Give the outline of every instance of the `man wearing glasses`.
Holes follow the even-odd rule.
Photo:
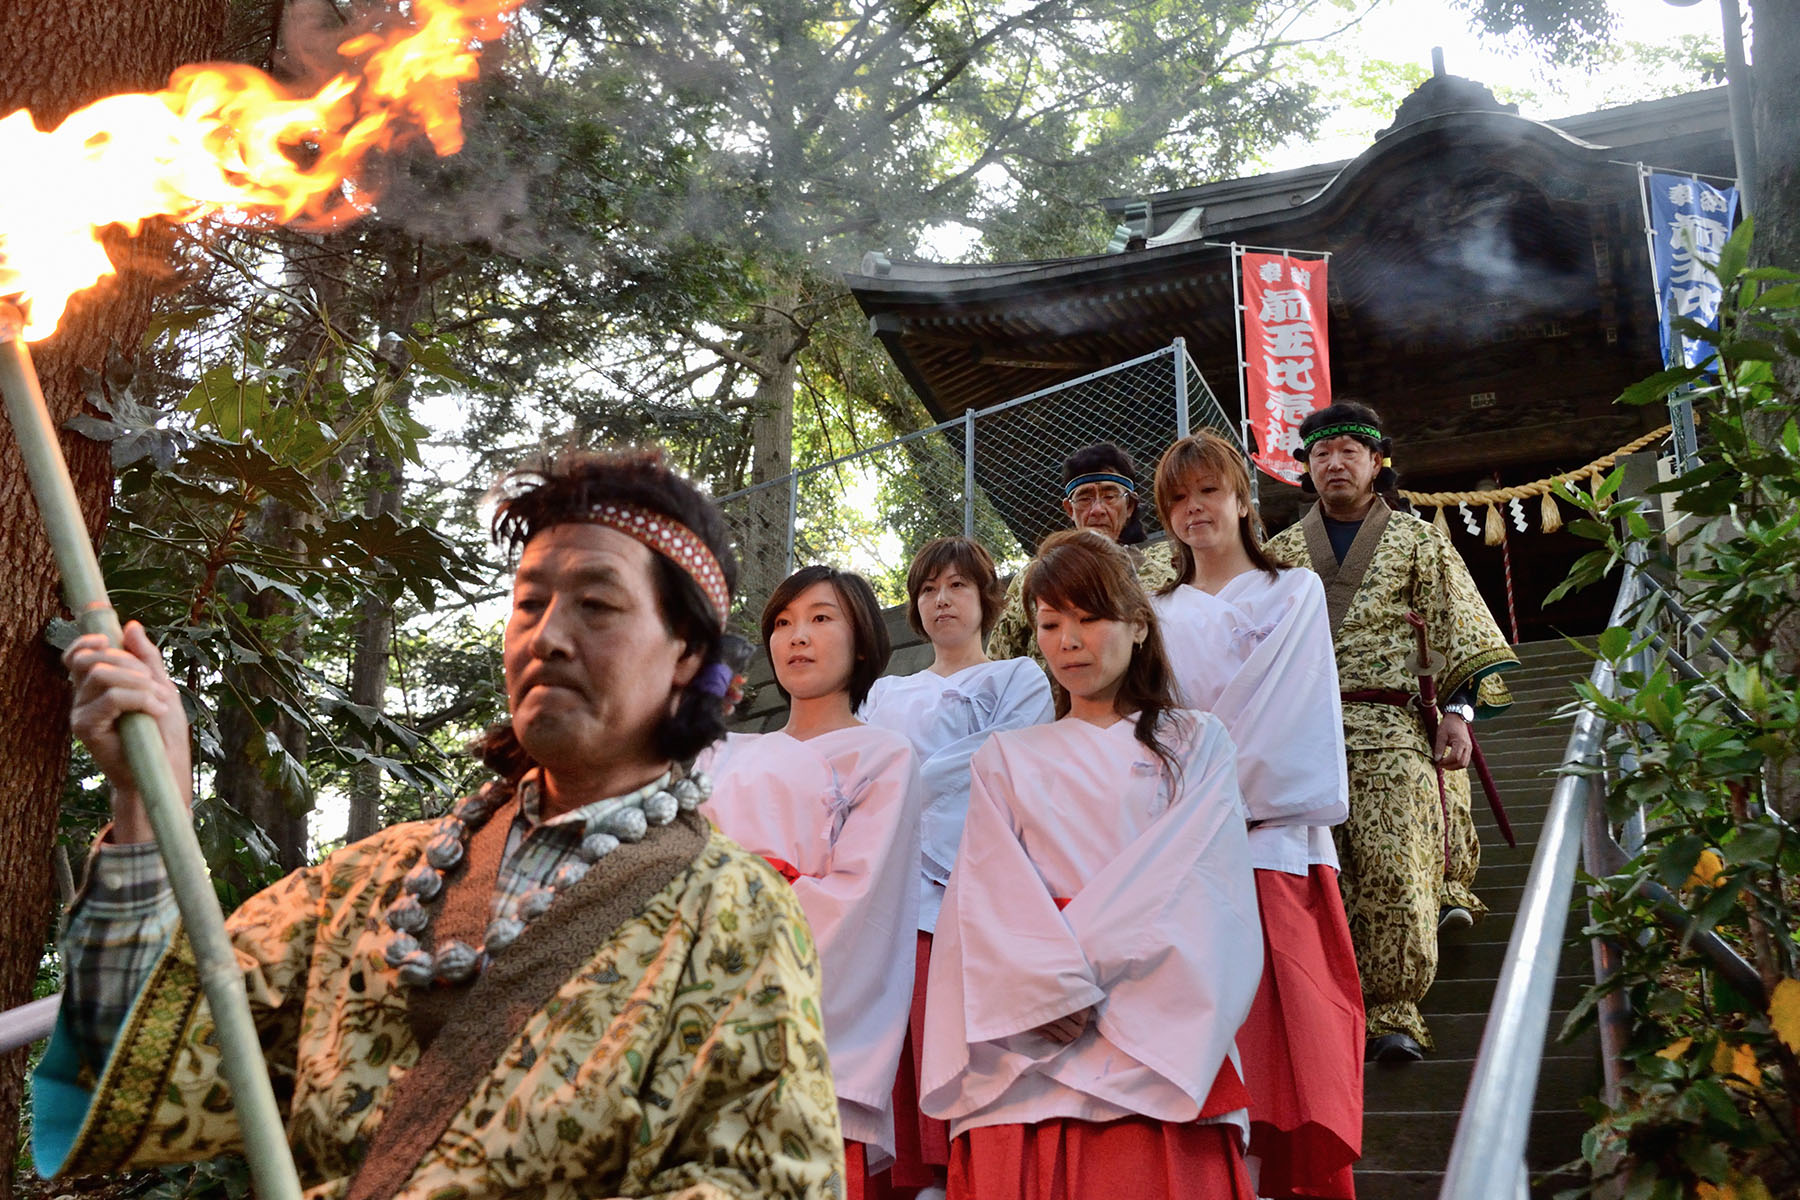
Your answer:
[[[1139,514],[1136,465],[1126,451],[1109,441],[1087,446],[1070,455],[1063,463],[1061,507],[1075,527],[1101,532],[1125,548],[1147,593],[1151,593],[1175,578],[1167,540],[1145,548],[1146,535]],[[1034,620],[1025,612],[1020,596],[1022,571],[1012,578],[999,620],[989,638],[988,655],[992,660],[1030,656],[1045,666],[1036,642]]]

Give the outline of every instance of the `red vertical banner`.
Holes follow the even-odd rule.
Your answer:
[[[1327,328],[1327,259],[1297,258],[1288,255],[1244,252],[1241,258],[1247,420],[1254,430],[1257,450],[1252,459],[1267,475],[1297,485],[1303,469],[1292,453],[1300,447],[1299,426],[1309,414],[1330,404]]]

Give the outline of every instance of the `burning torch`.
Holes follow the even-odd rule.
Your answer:
[[[78,628],[123,641],[26,343],[52,334],[70,296],[113,271],[98,234],[111,226],[135,232],[146,219],[238,221],[355,216],[368,191],[341,187],[365,153],[393,145],[402,134],[422,132],[441,155],[462,146],[456,86],[477,76],[478,45],[501,35],[504,17],[523,0],[411,0],[408,22],[347,36],[335,48],[344,69],[311,95],[297,95],[249,66],[222,64],[183,67],[160,93],[111,95],[72,115],[50,134],[38,131],[23,110],[0,118],[0,152],[10,161],[32,161],[66,186],[0,192],[0,389]],[[232,1092],[256,1195],[264,1200],[299,1200],[301,1189],[238,964],[206,866],[153,717],[133,712],[120,718],[118,729],[168,874],[218,1035],[222,1072]]]
[[[219,1037],[222,1073],[231,1087],[257,1195],[272,1200],[300,1200],[301,1188],[264,1062],[263,1050],[250,1013],[242,972],[230,942],[209,873],[154,719],[145,713],[127,713],[118,720],[118,730],[160,849]],[[116,646],[122,642],[122,627],[110,601],[24,336],[25,314],[11,299],[0,299],[0,390],[62,578],[65,597],[82,633],[102,633]]]

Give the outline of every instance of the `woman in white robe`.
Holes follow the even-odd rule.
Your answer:
[[[886,1170],[895,1150],[892,1092],[909,1015],[918,919],[918,874],[921,785],[912,745],[898,733],[861,724],[852,714],[888,660],[889,645],[878,603],[862,577],[819,565],[801,570],[777,587],[762,615],[764,645],[791,710],[784,730],[765,734],[731,734],[704,753],[695,765],[713,778],[713,792],[704,810],[722,832],[769,860],[795,890],[817,945],[822,974],[823,1021],[845,1139],[848,1197],[861,1200],[872,1175]]]
[[[974,540],[958,536],[936,539],[918,550],[908,571],[908,623],[933,646],[933,664],[910,676],[884,676],[876,681],[858,715],[867,723],[906,735],[918,757],[924,792],[919,866],[921,893],[912,1011],[895,1090],[896,1158],[889,1180],[899,1189],[943,1187],[949,1160],[948,1126],[918,1110],[918,1091],[932,935],[960,843],[968,804],[971,758],[994,732],[1050,722],[1054,715],[1048,679],[1034,660],[1024,657],[991,662],[982,643],[999,618],[1005,595],[990,555]]]
[[[1153,597],[1181,704],[1218,716],[1236,744],[1238,779],[1252,827],[1249,836],[1267,954],[1261,986],[1238,1041],[1251,1098],[1251,1169],[1260,1195],[1275,1200],[1301,1196],[1353,1200],[1352,1166],[1361,1149],[1363,1006],[1330,829],[1349,814],[1338,676],[1323,588],[1312,570],[1276,568],[1261,551],[1244,458],[1232,443],[1208,431],[1175,442],[1160,461],[1154,486],[1159,517],[1176,543],[1177,580]]]
[[[974,757],[967,823],[934,941],[927,1008],[923,1100],[926,1111],[950,1121],[953,1137],[949,1189],[952,1200],[1085,1200],[1110,1194],[1144,1200],[1248,1200],[1253,1196],[1242,1156],[1248,1097],[1233,1059],[1233,1039],[1257,989],[1263,951],[1231,741],[1216,718],[1175,708],[1154,614],[1122,550],[1090,531],[1070,531],[1049,537],[1027,571],[1024,593],[1036,617],[1039,643],[1068,700],[1055,723],[995,734]]]

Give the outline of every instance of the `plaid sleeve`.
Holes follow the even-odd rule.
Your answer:
[[[117,1032],[178,923],[178,911],[155,843],[123,845],[100,842],[90,863],[87,888],[71,913],[62,948],[66,984],[63,1018],[85,1064],[97,1072],[104,1066]]]

